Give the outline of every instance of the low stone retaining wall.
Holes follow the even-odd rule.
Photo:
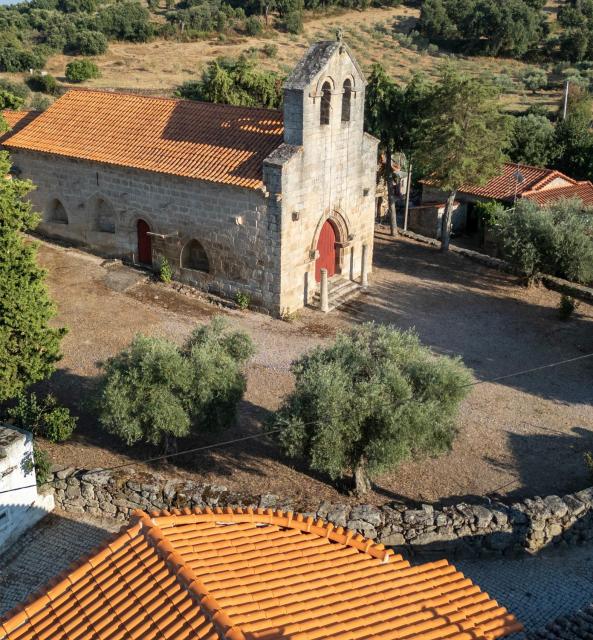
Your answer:
[[[420,505],[415,507],[399,503],[393,503],[380,507],[323,502],[307,514],[359,532],[368,537],[412,554],[417,553],[467,557],[513,555],[535,552],[547,546],[576,544],[593,538],[593,487],[564,497],[552,496],[524,500],[509,504],[498,502],[485,502],[478,504],[461,503],[449,506]],[[190,507],[245,506],[304,511],[303,507],[274,495],[248,496],[230,493],[224,486],[207,485],[138,472],[113,472],[97,470],[77,470],[71,468],[55,472],[52,482],[57,507],[69,512],[112,517],[126,522],[134,509],[152,510]]]
[[[541,273],[537,275],[537,280],[542,283],[549,289],[562,293],[587,302],[593,302],[593,288],[553,276]],[[465,257],[475,262],[485,266],[509,273],[513,273],[514,271],[511,265],[502,259],[451,244],[450,247],[451,252]],[[399,233],[404,237],[436,247],[440,247],[440,241],[413,232],[400,230]]]

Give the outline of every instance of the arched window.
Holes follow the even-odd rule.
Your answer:
[[[330,122],[331,96],[331,87],[330,83],[326,81],[322,87],[322,92],[320,108],[320,125],[328,125]]]
[[[59,199],[54,199],[50,204],[48,211],[48,219],[50,222],[62,224],[68,224],[68,216],[66,211],[63,205]]]
[[[342,122],[350,122],[351,110],[352,84],[350,79],[346,79],[343,84],[342,105],[342,109],[341,118]]]
[[[97,230],[106,233],[115,233],[115,213],[112,207],[108,202],[101,198],[99,198],[96,203],[95,208],[95,217]]]
[[[209,271],[209,261],[206,253],[201,243],[194,239],[186,244],[182,252],[181,261],[182,267],[188,269],[206,272],[207,274]]]

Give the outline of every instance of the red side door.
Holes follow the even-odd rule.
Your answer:
[[[152,265],[152,259],[151,236],[147,234],[150,230],[148,223],[141,219],[137,223],[138,249],[138,261],[143,264]]]
[[[328,278],[336,274],[336,233],[332,224],[327,220],[322,227],[317,246],[319,256],[316,261],[315,270],[315,278],[318,283],[321,279],[321,269],[324,268],[328,270]]]

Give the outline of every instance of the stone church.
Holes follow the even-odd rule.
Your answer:
[[[284,83],[283,112],[93,90],[70,90],[42,114],[18,113],[6,114],[14,129],[1,142],[11,155],[15,175],[33,180],[37,188],[29,196],[42,217],[40,232],[106,255],[155,268],[166,257],[177,279],[226,298],[247,293],[253,305],[275,314],[290,313],[312,302],[319,289],[322,269],[327,269],[330,286],[348,289],[362,284],[371,270],[374,226],[377,140],[363,131],[365,78],[348,47],[341,41],[314,43]]]

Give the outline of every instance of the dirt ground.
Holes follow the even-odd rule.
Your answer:
[[[583,487],[588,480],[582,453],[593,448],[593,358],[495,382],[487,382],[493,378],[593,352],[593,307],[581,303],[574,318],[564,323],[557,318],[558,294],[539,287],[524,289],[514,278],[479,266],[463,258],[405,240],[394,241],[379,233],[376,241],[374,274],[369,292],[337,312],[326,315],[306,309],[291,323],[251,312],[229,311],[150,280],[147,274],[75,250],[42,243],[39,256],[48,271],[48,282],[59,309],[58,321],[70,329],[63,343],[64,359],[47,386],[82,417],[73,442],[48,446],[55,463],[89,468],[104,467],[148,457],[155,452],[141,446],[127,451],[117,440],[103,433],[93,417],[93,390],[101,361],[125,347],[137,332],[182,341],[197,323],[207,322],[216,312],[225,315],[233,326],[249,331],[258,348],[248,371],[248,390],[240,408],[238,424],[224,433],[208,436],[194,446],[227,440],[255,433],[292,386],[289,362],[312,347],[331,339],[337,331],[370,319],[404,328],[415,327],[423,341],[439,353],[459,355],[474,370],[477,382],[462,408],[459,433],[452,452],[439,458],[405,463],[396,471],[378,478],[369,502],[409,499],[429,502],[476,495],[523,495],[563,493]],[[178,458],[155,469],[171,474],[188,474],[250,494],[268,492],[292,497],[304,504],[321,499],[347,500],[329,483],[293,461],[284,460],[273,443],[261,438],[207,452]]]

